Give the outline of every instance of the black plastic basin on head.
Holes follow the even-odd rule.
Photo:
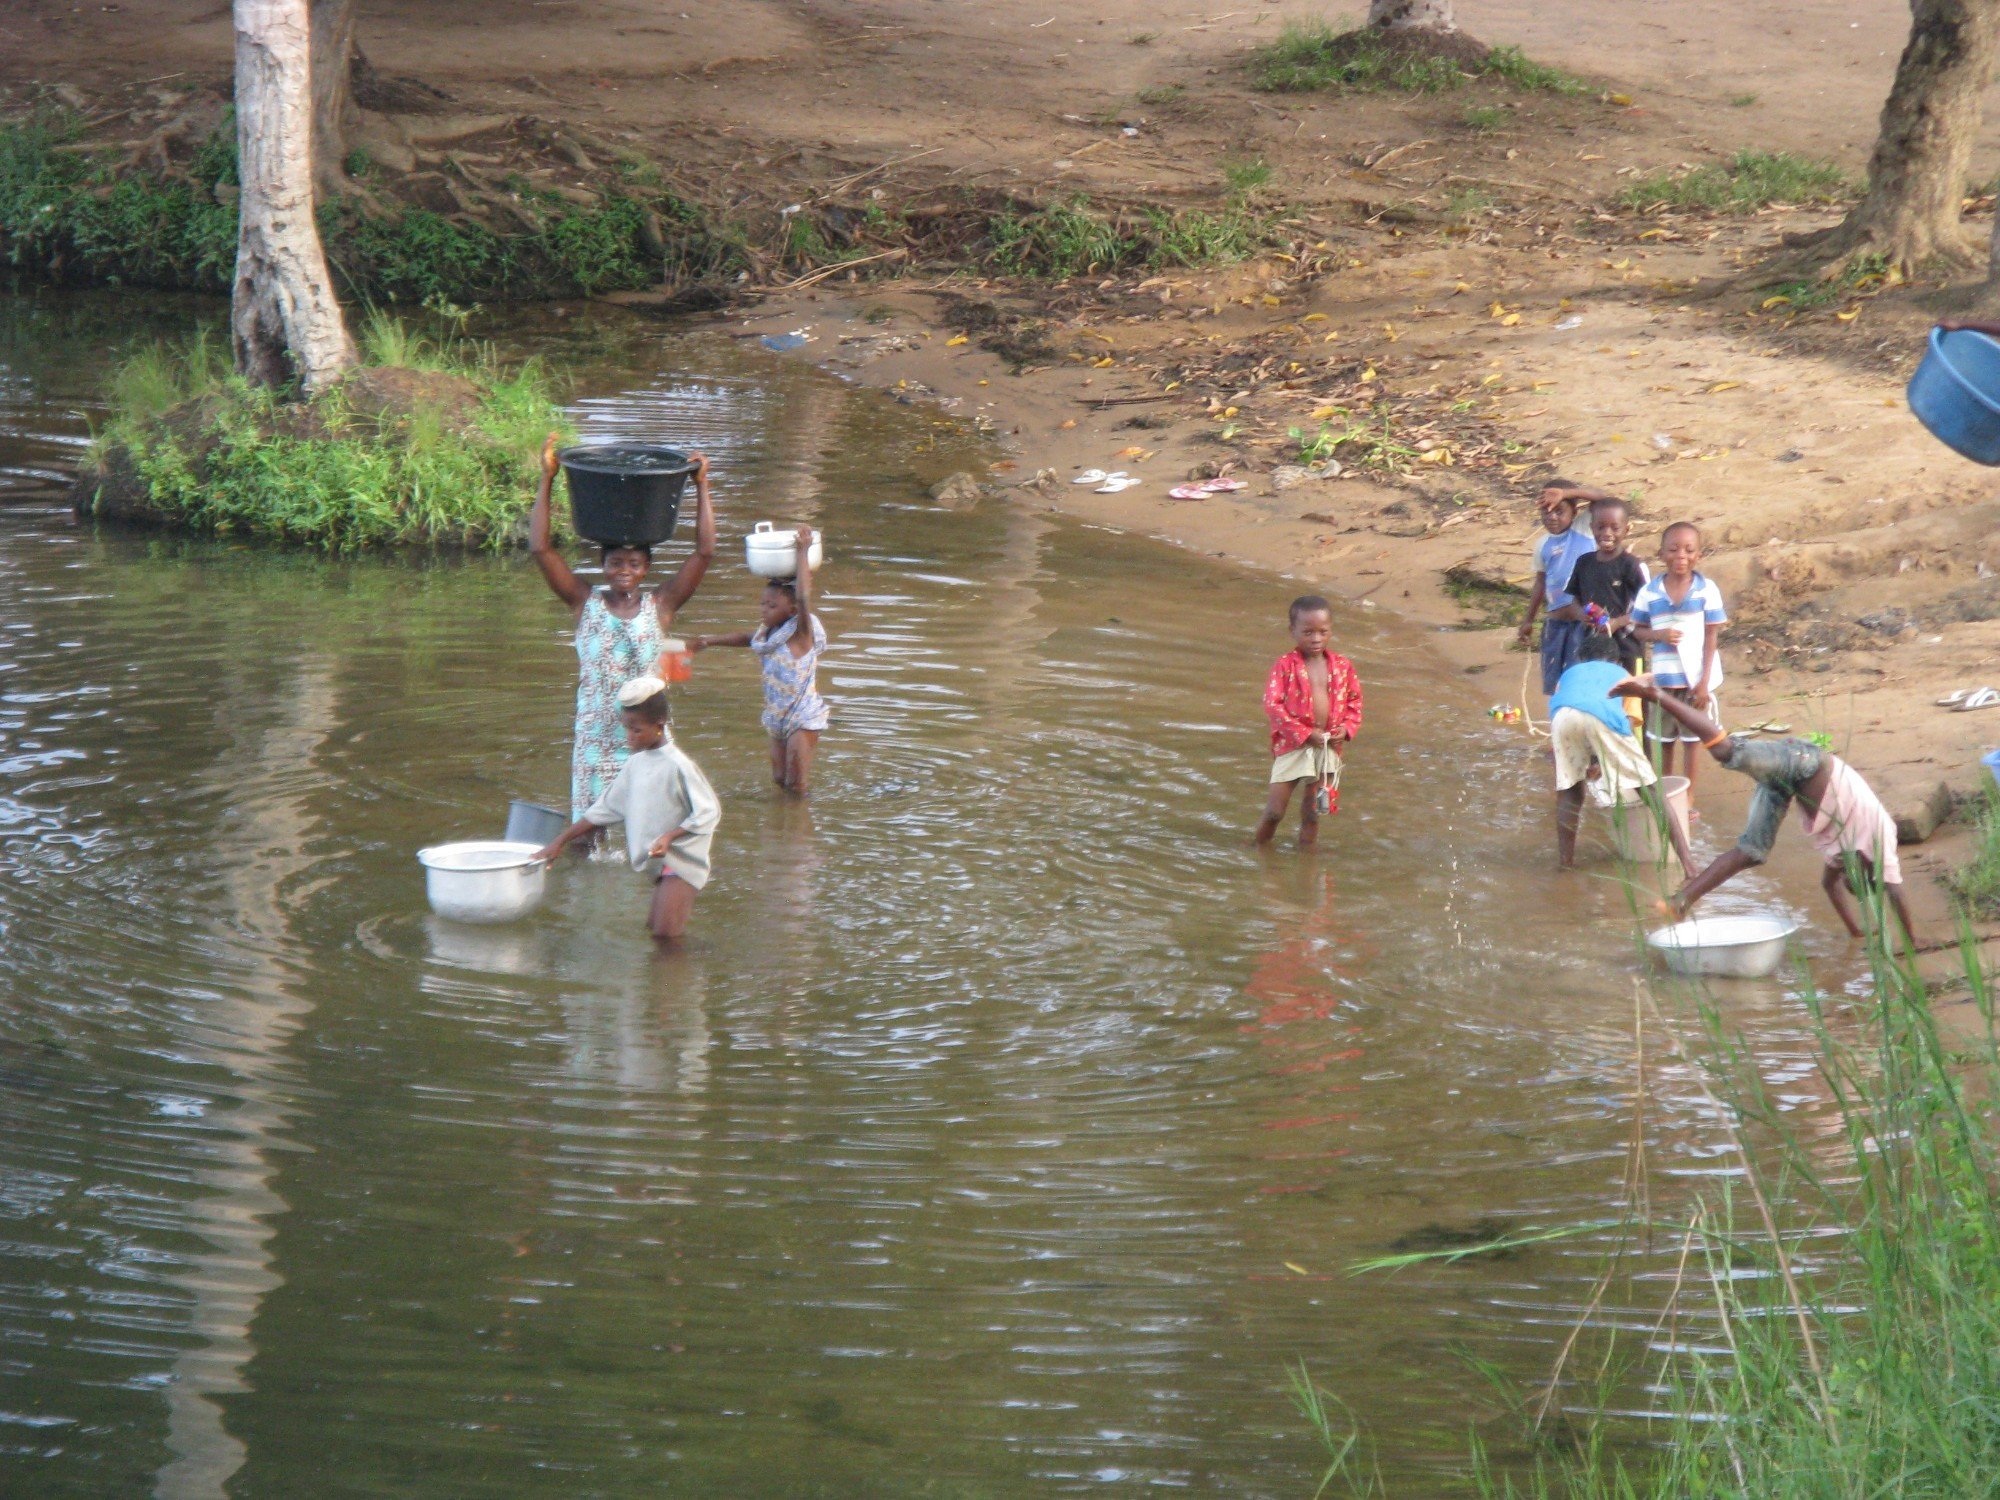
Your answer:
[[[560,451],[558,458],[567,476],[575,531],[581,536],[605,546],[652,545],[670,538],[676,527],[681,495],[694,466],[685,454],[664,446],[633,444],[581,445]]]

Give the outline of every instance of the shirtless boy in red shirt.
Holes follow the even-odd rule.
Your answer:
[[[1310,783],[1300,811],[1299,844],[1304,849],[1315,844],[1320,816],[1337,811],[1343,747],[1353,739],[1362,721],[1362,692],[1357,676],[1349,660],[1331,651],[1331,606],[1324,597],[1309,595],[1296,599],[1290,607],[1290,623],[1295,649],[1279,658],[1271,670],[1264,696],[1264,708],[1271,725],[1272,766],[1267,804],[1252,841],[1260,846],[1271,842],[1298,784]]]

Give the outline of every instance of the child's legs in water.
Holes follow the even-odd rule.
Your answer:
[[[787,786],[788,764],[787,738],[773,735],[769,741],[770,747],[771,769],[774,783],[782,788]]]
[[[820,731],[801,728],[791,733],[784,742],[786,754],[786,775],[783,783],[794,793],[803,793],[808,790],[810,771]]]
[[[656,883],[649,915],[649,928],[656,941],[678,941],[687,931],[696,889],[686,881],[670,873],[663,873]]]
[[[1271,783],[1264,812],[1253,836],[1253,842],[1261,844],[1270,842],[1283,818],[1296,788],[1303,788],[1306,794],[1301,806],[1299,843],[1307,846],[1315,841],[1318,827],[1318,813],[1313,798],[1314,781],[1308,778],[1297,781],[1284,781]]]

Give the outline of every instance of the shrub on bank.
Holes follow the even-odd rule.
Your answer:
[[[370,213],[357,198],[324,204],[318,216],[328,258],[344,294],[369,302],[421,301],[440,296],[463,302],[570,295],[649,287],[666,276],[699,280],[736,268],[739,248],[709,232],[696,208],[663,191],[579,204],[523,186],[514,209],[536,232],[505,235],[463,214],[450,218],[418,208]],[[76,130],[56,116],[0,124],[0,258],[18,274],[52,282],[105,283],[227,293],[233,274],[237,234],[235,141],[228,119],[200,145],[183,170],[171,174],[121,164],[113,153],[80,150]]]
[[[220,347],[204,337],[177,351],[158,347],[138,353],[115,371],[107,388],[113,412],[76,484],[80,512],[195,531],[237,534],[343,551],[400,544],[497,548],[518,543],[532,496],[541,440],[567,424],[538,363],[503,369],[483,347],[425,341],[378,314],[364,330],[365,363],[311,402],[296,402],[228,374]]]
[[[1059,278],[1143,267],[1153,269],[1224,263],[1245,259],[1271,242],[1271,230],[1263,220],[1237,207],[1218,211],[1148,209],[1138,216],[1104,213],[1080,195],[1070,200],[1022,212],[1008,210],[993,217],[989,227],[989,260],[994,269],[1009,275]]]

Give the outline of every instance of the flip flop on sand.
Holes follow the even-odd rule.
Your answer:
[[[1222,477],[1199,482],[1198,487],[1212,494],[1237,491],[1248,487],[1246,482],[1235,478]]]
[[[1109,477],[1105,471],[1095,468],[1085,470],[1070,482],[1077,485],[1092,485],[1101,484]]]
[[[1770,720],[1766,720],[1758,723],[1746,726],[1738,732],[1746,734],[1770,734],[1783,735],[1789,733],[1791,726],[1787,723]]]
[[[1168,493],[1171,499],[1187,501],[1198,501],[1210,498],[1213,492],[1198,484],[1174,486]]]
[[[1962,712],[1971,711],[2000,706],[2000,692],[1991,687],[1983,686],[1955,705],[1953,711]]]
[[[1104,482],[1094,487],[1094,492],[1107,494],[1120,492],[1125,489],[1138,485],[1142,481],[1123,472],[1117,472],[1105,476]]]
[[[1934,701],[1937,706],[1951,708],[1956,707],[1978,690],[1974,688],[1959,688]]]

